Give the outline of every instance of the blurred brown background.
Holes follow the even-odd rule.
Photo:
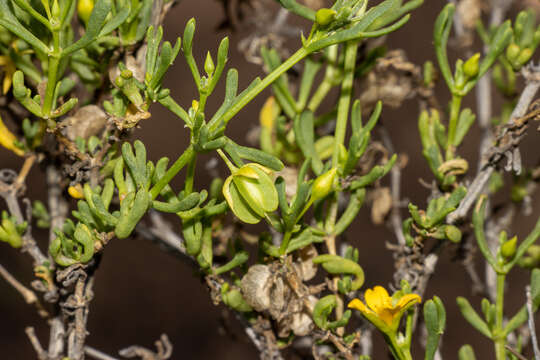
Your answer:
[[[135,344],[151,347],[160,334],[167,333],[174,345],[173,359],[255,359],[259,356],[239,328],[234,318],[223,321],[224,309],[211,303],[206,287],[192,269],[147,241],[136,238],[125,240],[114,240],[107,247],[95,280],[95,297],[90,308],[87,344],[115,356],[120,348]],[[188,19],[195,16],[197,23],[194,50],[201,65],[209,48],[214,56],[221,37],[229,34],[231,46],[229,66],[238,68],[240,73],[240,88],[244,88],[255,76],[263,74],[259,66],[247,63],[235,46],[247,34],[216,31],[217,25],[225,18],[217,0],[183,0],[172,9],[165,22],[165,37],[171,41],[181,34]],[[460,263],[452,261],[455,249],[448,248],[427,290],[427,298],[437,293],[443,300],[448,312],[447,329],[443,339],[443,356],[447,359],[457,358],[457,349],[467,342],[474,346],[479,359],[493,358],[491,343],[473,330],[462,318],[455,303],[456,295],[467,296],[476,307],[481,299],[471,295],[470,281]],[[418,178],[432,179],[422,155],[416,125],[418,110],[417,102],[413,100],[405,103],[399,111],[384,107],[382,120],[389,129],[397,152],[409,154],[409,163],[403,172],[403,195],[423,208],[429,192],[419,184]],[[24,332],[26,326],[35,326],[41,341],[46,344],[48,340],[48,328],[38,316],[6,282],[0,280],[0,359],[32,359],[36,357]],[[348,237],[349,241],[360,249],[360,262],[366,273],[366,288],[379,284],[385,285],[392,281],[393,263],[390,252],[385,248],[385,242],[394,241],[392,232],[385,226],[373,226],[369,220],[369,208],[364,207]],[[415,11],[408,24],[388,38],[389,49],[401,48],[406,50],[410,60],[418,64],[434,58],[431,34],[434,18],[447,1],[431,0]],[[152,161],[164,156],[175,158],[185,147],[187,135],[182,122],[158,106],[152,108],[152,118],[144,121],[132,137],[144,140]],[[197,92],[184,59],[180,55],[165,80],[177,100],[187,108]],[[0,244],[0,263],[28,285],[33,278],[29,257],[20,255],[6,244]],[[240,113],[227,131],[228,136],[244,144],[246,131],[257,124],[258,112],[265,97],[261,96]],[[513,314],[524,301],[525,272],[516,270],[510,280],[507,311]],[[28,183],[28,197],[45,200],[46,187],[42,170],[34,167]],[[526,164],[537,162],[538,135],[531,130],[523,152]],[[473,165],[476,161],[479,132],[475,129],[467,139],[462,153]],[[510,232],[523,236],[529,232],[536,220],[534,216],[522,219]],[[0,149],[0,168],[19,168],[20,160]],[[381,337],[376,333],[374,359],[386,359]],[[200,161],[197,183],[200,189],[210,182],[204,172],[204,161]],[[218,88],[208,112],[215,110],[222,98],[222,88]],[[439,83],[439,100],[444,104],[448,99],[448,91]],[[467,98],[467,106],[474,106],[474,94]],[[46,231],[39,236],[45,249]]]

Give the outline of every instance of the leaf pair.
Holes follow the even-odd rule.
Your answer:
[[[336,295],[332,294],[324,297],[318,300],[314,307],[312,316],[315,323],[318,327],[324,330],[334,330],[337,328],[346,326],[352,314],[351,310],[346,310],[340,319],[331,322],[328,318],[332,312],[337,306],[337,299]]]
[[[94,248],[95,236],[88,226],[79,222],[75,228],[73,222],[66,223],[71,226],[70,233],[68,236],[63,231],[55,230],[56,236],[49,246],[49,252],[57,264],[64,266],[69,266],[78,263],[85,263],[91,260],[94,253]]]
[[[331,274],[347,274],[354,275],[355,277],[351,284],[351,290],[354,291],[358,290],[364,283],[364,273],[362,269],[358,263],[350,259],[343,258],[337,255],[326,254],[324,255],[320,255],[313,259],[313,264],[321,264],[324,269]]]
[[[26,230],[28,223],[24,222],[18,225],[14,216],[10,216],[6,211],[2,211],[2,218],[0,224],[0,241],[6,242],[10,244],[14,248],[20,248],[22,245],[22,236]]]
[[[410,247],[415,242],[410,233],[413,223],[415,224],[415,229],[421,237],[432,237],[436,239],[447,239],[453,242],[457,242],[461,241],[461,231],[454,225],[445,224],[445,217],[455,210],[456,210],[459,204],[466,194],[466,187],[460,186],[451,193],[431,200],[426,211],[419,210],[417,206],[409,204],[409,211],[412,217],[404,221],[403,226],[404,235]]]
[[[449,64],[447,52],[447,45],[453,22],[453,17],[455,10],[455,4],[449,3],[441,12],[437,18],[434,28],[434,42],[437,59],[443,76],[453,95],[464,96],[475,86],[477,81],[488,71],[499,56],[505,49],[511,40],[512,36],[512,31],[510,21],[506,21],[498,27],[489,42],[489,49],[486,55],[479,65],[477,73],[473,76],[467,75],[463,67],[464,65],[462,60],[458,60],[455,73],[453,76]]]

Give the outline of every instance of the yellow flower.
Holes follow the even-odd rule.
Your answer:
[[[15,145],[16,140],[17,140],[15,136],[5,125],[0,116],[0,146],[2,146],[7,149],[12,151],[16,154],[20,156],[24,156],[24,151],[20,148]]]
[[[15,73],[16,69],[15,65],[9,56],[1,55],[0,56],[0,64],[4,69],[4,77],[2,87],[2,93],[5,94],[8,92],[12,84],[13,74]]]
[[[68,188],[68,192],[71,197],[75,199],[83,199],[84,197],[82,186],[79,184],[74,185],[76,186],[69,186]]]
[[[391,298],[385,288],[376,285],[373,289],[368,289],[364,294],[366,305],[358,299],[353,299],[347,307],[359,310],[365,318],[382,331],[387,334],[395,334],[399,326],[400,320],[402,316],[409,308],[417,303],[421,302],[420,296],[416,294],[402,294],[401,290]]]

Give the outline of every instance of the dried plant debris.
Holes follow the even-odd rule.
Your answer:
[[[368,111],[373,108],[378,101],[382,101],[385,105],[396,108],[401,106],[404,101],[415,96],[418,90],[422,85],[422,73],[420,67],[408,61],[403,50],[394,50],[389,52],[383,57],[378,59],[373,70],[369,72],[362,86],[363,90],[360,95],[360,100],[364,108]]]

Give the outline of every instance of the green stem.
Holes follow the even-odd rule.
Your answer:
[[[238,169],[228,158],[223,152],[221,149],[217,149],[217,152],[224,161],[228,167],[232,174],[234,174]]]
[[[196,161],[197,158],[196,153],[190,158],[189,162],[185,181],[185,185],[184,196],[186,196],[192,193],[193,192],[194,178],[195,173]]]
[[[462,96],[457,95],[453,95],[451,104],[449,124],[448,127],[448,136],[446,150],[446,161],[453,159],[455,150],[453,143],[454,143],[457,130],[460,109],[461,107]]]
[[[276,80],[285,72],[308,55],[311,53],[304,48],[300,48],[300,49],[273,71],[269,74],[259,83],[232,105],[222,116],[223,123],[227,123],[231,119],[254,98],[268,86]]]
[[[506,352],[505,348],[506,342],[506,337],[504,336],[503,325],[503,320],[504,292],[505,280],[506,274],[502,273],[497,274],[496,295],[496,303],[495,305],[496,313],[495,334],[497,334],[495,340],[495,351],[497,360],[506,360]]]
[[[346,132],[353,86],[355,65],[358,46],[358,41],[351,41],[346,43],[345,47],[344,72],[340,97],[338,103],[336,126],[334,138],[335,138],[334,145],[334,149],[332,157],[332,166],[337,168],[338,166],[339,151],[340,147],[344,143]]]
[[[280,255],[285,255],[287,249],[291,239],[292,233],[292,231],[291,230],[287,230],[284,235],[280,247],[279,251]]]
[[[337,60],[338,50],[338,45],[333,45],[328,48],[328,63],[323,80],[313,95],[308,105],[308,109],[314,113],[332,88],[338,71],[335,64]]]
[[[390,348],[391,352],[396,360],[412,360],[412,356],[410,352],[410,349],[403,349],[398,343],[396,337],[396,335],[386,335],[385,337],[386,341]]]
[[[44,118],[49,118],[53,109],[54,103],[53,105],[56,86],[58,75],[58,71],[61,58],[60,55],[61,54],[59,40],[59,30],[53,30],[52,34],[53,36],[53,52],[49,54],[48,69],[47,84],[43,101],[42,112]]]
[[[153,200],[157,197],[161,191],[176,175],[195,155],[195,153],[191,144],[184,152],[167,171],[161,179],[151,188],[150,193]]]
[[[308,109],[313,112],[315,112],[321,103],[327,95],[332,88],[333,87],[332,82],[329,78],[325,77],[313,95],[308,105]]]

